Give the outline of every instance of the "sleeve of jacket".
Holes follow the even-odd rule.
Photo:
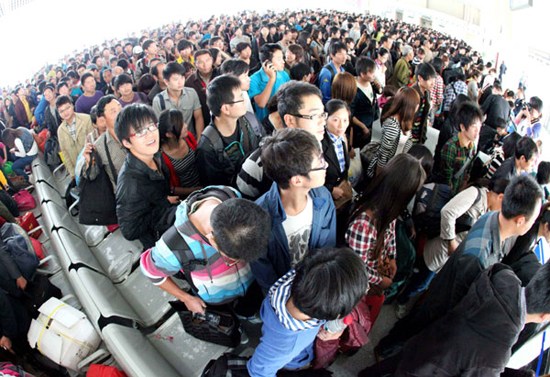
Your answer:
[[[456,220],[470,209],[475,202],[479,191],[477,188],[472,186],[465,190],[460,192],[447,203],[441,210],[441,228],[440,235],[442,240],[451,240],[456,237],[455,230]]]
[[[323,103],[325,103],[329,101],[332,97],[331,92],[331,86],[332,84],[331,79],[331,75],[330,71],[326,68],[323,67],[320,72],[319,77],[319,86],[322,93],[322,99]]]
[[[260,258],[250,263],[250,266],[253,274],[261,288],[264,293],[267,293],[270,287],[277,281],[279,277],[276,272],[272,262],[274,251],[274,237],[275,236],[271,235],[266,254]]]
[[[67,145],[70,145],[72,142],[71,137],[65,130],[60,128],[58,131],[58,137],[60,150],[63,155],[63,161],[67,171],[73,176],[75,171],[75,161],[70,158],[69,153],[67,153]]]
[[[18,101],[15,106],[15,115],[20,125],[28,125],[29,121],[24,106],[21,101]]]
[[[44,123],[44,116],[45,110],[47,106],[47,102],[43,96],[34,111],[34,115],[38,123],[41,127]]]
[[[323,197],[327,202],[323,215],[323,232],[321,232],[321,236],[317,247],[321,248],[324,247],[332,247],[336,246],[336,210],[334,202],[331,195],[329,191],[326,187],[322,187],[318,189],[323,191]]]
[[[16,279],[22,276],[22,275],[17,265],[11,256],[8,252],[4,243],[0,238],[0,263],[4,268],[8,276],[12,279]]]
[[[199,173],[201,182],[204,186],[222,184],[228,184],[231,182],[225,182],[224,178],[225,174],[223,170],[223,166],[220,165],[217,154],[211,142],[203,135],[200,140],[196,151],[197,165],[199,169]]]

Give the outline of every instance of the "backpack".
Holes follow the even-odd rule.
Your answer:
[[[329,70],[331,74],[331,86],[337,73],[334,68],[330,63],[329,63],[322,67]],[[321,83],[320,80],[320,73],[322,69],[321,69],[318,74],[317,77],[315,84],[316,86],[320,88]]]
[[[56,137],[51,137],[45,142],[44,149],[44,158],[46,163],[51,170],[53,170],[61,164],[61,160],[59,154],[60,150],[58,141]]]
[[[225,149],[221,135],[215,126],[206,126],[200,138],[205,138],[210,141],[215,151],[216,151],[218,163],[222,166],[226,165],[225,173],[233,175],[232,176],[231,182],[234,183],[239,172],[240,172],[242,164],[253,151],[253,143],[252,136],[254,132],[251,128],[251,122],[249,118],[254,116],[254,114],[247,112],[244,117],[239,119],[244,121],[240,122],[239,123],[241,131],[240,140],[244,150],[248,150],[250,152],[244,155],[239,166],[236,166],[231,160]]]
[[[202,372],[201,377],[250,377],[246,365],[249,358],[240,356],[233,355],[229,353],[225,353],[217,359],[211,359]]]
[[[452,197],[452,192],[450,186],[446,184],[436,183],[429,183],[422,186],[416,197],[413,212],[413,219],[417,233],[424,233],[429,239],[439,236],[441,223],[441,209],[449,202]]]

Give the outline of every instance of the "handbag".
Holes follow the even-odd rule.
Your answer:
[[[39,227],[39,224],[35,216],[32,212],[28,212],[19,218],[19,225],[28,233],[29,233],[34,229]],[[28,235],[37,239],[41,236],[42,232],[42,230],[38,230]]]
[[[351,201],[353,196],[353,192],[351,184],[349,180],[345,179],[336,187],[338,187],[343,190],[343,195],[339,199],[335,199],[334,201],[336,209],[338,210]]]
[[[90,154],[91,162],[85,173],[81,176],[79,186],[80,190],[79,203],[79,220],[80,224],[89,225],[105,225],[116,224],[118,221],[116,215],[116,199],[111,182],[101,163],[100,157],[95,150]],[[91,169],[94,164],[98,167],[99,171],[95,179],[91,180],[87,179],[91,173]]]
[[[16,201],[18,209],[23,212],[31,210],[35,208],[36,207],[36,203],[34,197],[26,190],[21,190],[19,191],[13,195],[13,199]]]
[[[240,344],[241,336],[239,329],[240,325],[238,319],[234,313],[218,308],[207,307],[204,315],[199,314],[195,314],[188,310],[184,303],[180,301],[171,301],[170,305],[178,314],[182,322],[185,332],[198,339],[208,342],[232,348]]]

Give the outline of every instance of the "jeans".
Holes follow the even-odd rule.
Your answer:
[[[30,165],[36,156],[37,155],[33,156],[27,156],[19,158],[15,160],[12,166],[12,168],[15,174],[24,178],[28,181],[28,176],[25,172],[25,166]]]

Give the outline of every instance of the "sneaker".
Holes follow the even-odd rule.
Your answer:
[[[405,304],[397,304],[395,310],[395,314],[398,320],[399,319],[403,319],[408,313],[407,305]]]
[[[257,313],[252,316],[247,317],[236,314],[237,318],[241,321],[245,321],[248,322],[252,324],[262,324],[263,322],[260,317],[258,313]]]
[[[241,327],[239,330],[241,334],[241,338],[240,343],[242,345],[247,344],[249,342],[249,338],[246,333]]]

